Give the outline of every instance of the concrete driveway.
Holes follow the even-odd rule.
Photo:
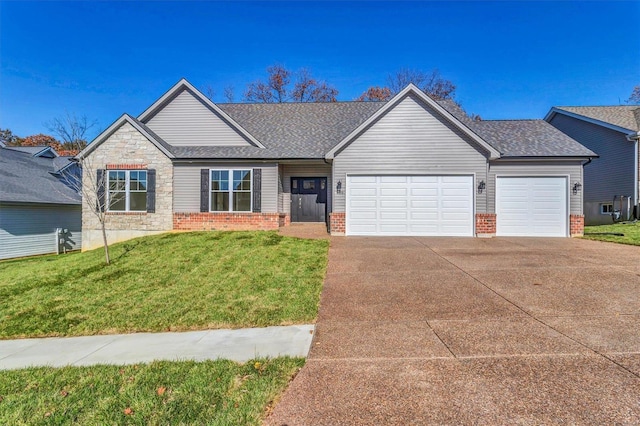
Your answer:
[[[543,239],[507,238],[479,239],[429,238],[333,238],[331,244],[329,263],[314,343],[307,363],[266,422],[273,425],[414,424],[640,424],[640,248],[575,239]]]

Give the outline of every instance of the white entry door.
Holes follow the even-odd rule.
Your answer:
[[[496,215],[497,227],[496,232],[498,236],[528,236],[551,237],[566,237],[568,233],[567,221],[568,217],[568,186],[566,177],[496,177]]]
[[[473,236],[474,228],[474,217],[473,176],[347,176],[346,235],[409,236]]]

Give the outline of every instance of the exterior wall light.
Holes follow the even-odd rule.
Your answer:
[[[478,189],[478,193],[481,195],[486,187],[485,181],[483,180],[479,182]]]
[[[336,191],[337,193],[341,193],[342,191],[342,182],[339,180],[336,185]]]
[[[578,193],[581,189],[582,185],[580,182],[575,182],[572,189],[574,195]]]

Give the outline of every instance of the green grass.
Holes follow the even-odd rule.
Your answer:
[[[112,264],[104,265],[102,248],[88,252],[0,262],[0,338],[85,335],[149,331],[165,331],[281,325],[313,322],[316,318],[320,294],[327,263],[328,241],[299,239],[281,236],[275,232],[196,232],[192,233],[171,233],[137,239],[111,246]]]
[[[157,362],[132,366],[105,366],[50,368],[33,368],[1,372],[0,377],[0,425],[121,424],[155,425],[162,424],[259,425],[274,401],[283,391],[291,379],[304,363],[302,358],[275,358],[277,359],[252,361],[242,365],[229,361],[185,362]]]
[[[585,226],[584,238],[592,240],[605,241],[633,245],[640,245],[640,222],[633,223],[624,223],[607,225],[591,226]],[[621,233],[625,236],[603,235],[589,235],[595,233]]]

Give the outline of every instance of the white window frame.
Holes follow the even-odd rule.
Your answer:
[[[611,215],[614,211],[613,203],[600,203],[599,208],[600,206],[600,214],[605,215]],[[612,211],[606,212],[604,211],[604,207],[606,206],[610,206],[611,210]]]
[[[130,187],[130,172],[144,172],[146,175],[145,181],[147,185],[147,189],[143,193],[148,194],[148,170],[144,169],[127,170],[115,169],[106,169],[107,177],[106,193],[107,203],[107,211],[116,213],[121,212],[147,212],[147,209],[141,210],[130,210],[130,196],[131,192]],[[109,176],[110,172],[125,172],[125,210],[111,210],[111,199],[110,180]],[[133,191],[134,192],[142,192],[144,191]]]
[[[214,213],[220,213],[226,211],[220,210],[211,210],[211,203],[213,191],[211,187],[212,177],[212,173],[215,171],[219,172],[226,171],[229,173],[229,183],[227,191],[216,191],[219,192],[227,192],[229,195],[229,210],[226,212],[241,213],[249,213],[253,212],[253,193],[254,189],[253,174],[253,168],[213,168],[209,170],[209,212]],[[250,206],[249,210],[245,210],[239,211],[233,210],[233,196],[234,192],[233,185],[233,171],[249,171],[250,187],[250,191],[236,191],[239,192],[249,192],[250,196]]]

